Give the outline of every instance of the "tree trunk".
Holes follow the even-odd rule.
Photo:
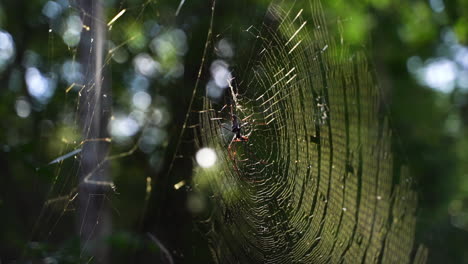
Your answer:
[[[80,92],[79,115],[83,138],[85,142],[82,148],[79,191],[79,205],[77,226],[81,243],[81,257],[85,259],[93,258],[94,263],[108,263],[108,248],[105,240],[111,232],[111,218],[107,196],[111,186],[108,165],[105,159],[109,150],[109,142],[103,139],[108,138],[107,126],[111,113],[111,99],[109,86],[106,78],[103,64],[106,36],[106,27],[101,0],[79,0],[79,6],[83,23],[90,30],[83,30],[79,47],[79,58],[83,68],[85,78],[84,87]]]

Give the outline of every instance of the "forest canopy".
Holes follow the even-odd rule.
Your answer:
[[[417,263],[468,263],[466,249],[468,242],[468,133],[468,4],[467,0],[369,1],[316,0],[298,1],[243,0],[237,1],[101,0],[0,1],[0,165],[3,171],[0,180],[0,263],[336,263],[340,262]]]

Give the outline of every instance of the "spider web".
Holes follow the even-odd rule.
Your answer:
[[[326,21],[320,2],[312,0],[303,5],[299,2],[271,4],[261,27],[252,26],[242,31],[244,41],[254,42],[247,65],[235,65],[230,88],[226,92],[224,101],[243,122],[242,133],[249,136],[248,142],[231,142],[232,134],[226,129],[231,127],[231,114],[226,114],[222,104],[203,95],[201,109],[198,113],[199,122],[195,129],[198,146],[214,149],[219,161],[210,169],[196,168],[193,181],[198,193],[208,201],[210,209],[200,216],[200,226],[209,242],[213,257],[217,263],[394,263],[425,262],[427,251],[414,241],[417,198],[408,169],[395,159],[391,145],[392,136],[381,95],[374,79],[374,73],[362,51],[355,51],[346,45],[342,39],[331,37],[328,30],[331,24]]]
[[[188,108],[182,108],[183,130],[172,140],[179,151],[185,144],[189,117],[197,119],[192,129],[197,147],[207,146],[216,150],[219,162],[211,169],[195,168],[193,182],[199,196],[206,196],[209,202],[208,210],[197,225],[209,242],[214,260],[221,263],[357,262],[423,262],[427,252],[414,244],[416,197],[408,171],[395,160],[391,147],[392,138],[387,119],[382,113],[381,97],[373,79],[373,74],[363,52],[354,52],[340,41],[331,37],[319,2],[312,0],[303,7],[298,4],[272,3],[261,27],[251,26],[242,31],[240,41],[252,43],[252,48],[245,51],[251,59],[245,64],[235,65],[229,89],[224,93],[224,102],[213,102],[198,89],[194,89]],[[73,1],[68,10],[82,17],[85,46],[69,47],[64,51],[74,63],[83,63],[85,78],[65,84],[58,100],[63,100],[64,129],[72,136],[54,140],[63,142],[50,164],[40,169],[38,175],[50,172],[53,176],[31,234],[31,242],[25,252],[46,245],[59,244],[70,236],[70,230],[78,230],[81,242],[78,253],[73,251],[80,242],[71,241],[68,245],[42,250],[59,261],[78,262],[106,262],[108,251],[105,243],[112,229],[139,230],[147,213],[147,207],[155,187],[155,176],[163,170],[161,165],[167,146],[167,140],[148,153],[144,147],[149,137],[145,132],[157,129],[173,132],[161,118],[166,101],[158,98],[162,91],[158,90],[152,94],[159,112],[143,111],[139,132],[124,139],[107,134],[106,127],[115,115],[111,113],[112,96],[109,72],[136,67],[130,63],[113,63],[128,52],[139,54],[144,37],[137,25],[158,15],[157,3],[150,1],[129,3],[122,1],[108,12],[112,14],[110,19],[100,15],[96,6],[88,9]],[[167,249],[155,233],[144,239],[131,237],[126,240],[135,241],[132,250],[138,255],[147,254],[170,263],[178,253]],[[145,175],[109,176],[142,156],[139,149],[147,154],[154,170]],[[208,40],[200,42],[205,48],[196,82],[202,84],[207,50],[213,43],[212,24],[216,14],[213,1]],[[243,135],[250,139],[246,142],[233,142],[231,108],[241,121]],[[55,32],[57,27],[50,23],[48,54],[50,61],[61,51]],[[86,35],[98,29],[108,34],[112,44],[97,43],[100,37]],[[169,180],[158,179],[161,193],[180,180],[177,176]],[[175,81],[164,77],[159,80],[147,78],[158,86]],[[181,13],[184,1],[172,5]],[[155,244],[163,257],[153,256]],[[125,82],[125,76],[113,76],[114,80]],[[169,172],[177,161],[169,160]],[[124,212],[128,223],[120,223]],[[140,177],[132,182],[129,177]],[[159,56],[146,50],[153,57]]]
[[[32,229],[29,242],[24,248],[21,258],[30,260],[41,259],[46,262],[87,263],[107,263],[112,259],[116,260],[116,254],[110,255],[110,248],[115,246],[115,240],[129,241],[123,246],[128,252],[120,253],[127,256],[138,253],[140,258],[161,259],[172,262],[172,255],[158,239],[156,234],[139,235],[153,189],[155,173],[161,171],[163,158],[167,145],[167,139],[157,139],[158,143],[148,143],[149,132],[157,130],[161,133],[166,131],[169,123],[168,105],[159,89],[152,90],[147,87],[163,86],[172,81],[177,88],[177,78],[161,62],[157,78],[138,68],[134,59],[129,57],[135,54],[150,53],[145,58],[147,63],[154,62],[150,57],[165,60],[147,47],[148,38],[170,38],[177,28],[172,24],[161,26],[153,20],[160,15],[154,13],[154,1],[121,2],[115,6],[105,10],[115,15],[109,19],[105,17],[103,1],[70,1],[59,18],[51,19],[49,25],[48,59],[52,61],[55,56],[64,56],[70,60],[73,71],[80,75],[60,83],[59,100],[63,100],[63,107],[57,121],[57,136],[61,135],[58,156],[45,166],[37,169],[37,175],[53,174],[53,178]],[[143,110],[125,106],[131,102],[119,102],[118,111],[133,112],[128,115],[134,124],[127,123],[122,126],[139,126],[132,135],[113,135],[109,133],[113,120],[118,118],[113,109],[112,70],[122,72],[125,67],[129,69],[124,76],[117,76],[113,79],[126,84],[137,91],[128,92],[130,96],[142,91],[152,95],[153,104]],[[145,152],[147,160],[153,161],[147,175],[134,175],[139,179],[130,181],[128,177],[116,177],[118,171],[131,161],[129,157],[136,158],[137,150]],[[61,41],[56,39],[56,34],[60,34],[62,24],[67,24],[66,17],[80,18],[80,44],[69,44],[65,52],[59,48]],[[183,60],[183,55],[178,55],[171,61],[176,63]],[[121,217],[122,211],[129,216],[123,222]],[[131,197],[133,193],[141,194],[136,197]],[[131,182],[134,186],[127,186],[126,182]],[[144,149],[151,144],[149,151]],[[144,24],[147,28],[140,28]]]

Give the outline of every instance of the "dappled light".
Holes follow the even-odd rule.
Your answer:
[[[140,128],[137,121],[133,118],[129,116],[125,116],[124,115],[120,116],[116,116],[111,120],[109,129],[112,136],[123,140],[136,134]]]
[[[0,74],[12,60],[15,54],[14,42],[12,36],[7,32],[0,30]]]
[[[161,66],[157,61],[153,60],[151,56],[147,54],[138,54],[134,59],[134,66],[136,71],[146,77],[157,77],[161,72]]]
[[[439,90],[443,92],[450,92],[453,90],[458,73],[455,63],[449,60],[445,59],[440,59],[432,61],[428,61],[422,71],[422,78],[425,84],[434,89]]]
[[[75,47],[79,43],[83,26],[83,24],[79,16],[75,15],[70,15],[67,19],[63,30],[62,37],[65,44],[71,47]]]
[[[468,18],[467,1],[419,0],[412,1],[274,0],[205,1],[141,0],[69,0],[17,1],[0,2],[0,166],[3,172],[0,183],[0,263],[424,263],[466,263],[468,239]]]
[[[407,59],[407,68],[420,83],[433,89],[445,93],[451,93],[456,88],[467,89],[468,87],[467,79],[468,65],[468,47],[461,45],[458,41],[452,30],[446,30],[442,36],[443,43],[439,45],[438,53],[443,56],[430,58],[424,61],[418,56],[413,56]]]
[[[55,91],[56,86],[56,82],[54,78],[44,76],[37,68],[31,67],[26,70],[25,77],[26,82],[29,94],[36,99],[39,103],[44,104],[48,103],[48,102],[53,95]]]
[[[66,5],[65,7],[54,1],[47,1],[42,10],[42,13],[50,19],[52,20],[57,18],[66,8]]]
[[[80,63],[75,61],[69,60],[68,60],[63,63],[61,71],[61,75],[64,80],[70,85],[74,83],[82,83],[84,80],[84,76],[82,71],[82,67]]]
[[[209,148],[203,148],[199,150],[198,150],[196,154],[196,160],[199,166],[203,168],[209,168],[216,164],[217,158],[216,154],[214,150]]]
[[[148,109],[148,108],[151,104],[151,96],[147,93],[143,91],[138,91],[133,95],[132,100],[134,107],[140,110],[144,111]]]
[[[15,105],[15,109],[18,116],[22,118],[25,118],[29,116],[31,112],[31,106],[29,102],[23,97],[17,99]]]

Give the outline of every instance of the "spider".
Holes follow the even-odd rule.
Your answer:
[[[231,83],[232,80],[229,80],[229,88],[231,97],[228,99],[230,102],[222,107],[219,111],[215,111],[219,114],[222,113],[228,106],[230,109],[230,111],[224,111],[228,113],[231,125],[230,128],[226,127],[227,123],[220,123],[221,128],[226,130],[233,134],[232,138],[229,142],[227,149],[228,155],[230,159],[233,163],[234,169],[240,176],[241,173],[238,167],[238,162],[244,162],[249,160],[248,156],[255,157],[258,163],[265,164],[267,163],[261,159],[258,159],[254,153],[248,150],[242,151],[242,154],[238,155],[237,150],[235,143],[241,142],[245,143],[249,141],[249,137],[254,129],[250,126],[257,125],[266,125],[266,123],[258,123],[254,121],[256,119],[250,120],[254,115],[253,113],[241,119],[237,114],[237,110],[241,112],[241,114],[245,114],[244,109],[239,103],[237,96],[239,95],[234,91],[234,88]],[[227,118],[218,117],[217,118],[213,118],[210,120],[226,120]],[[246,125],[250,127],[246,130],[244,128]]]
[[[231,130],[228,129],[223,126],[226,130],[228,130],[233,133],[234,133],[234,136],[230,143],[228,148],[230,148],[231,144],[234,142],[247,142],[248,140],[248,136],[243,136],[242,133],[243,122],[252,116],[252,115],[248,116],[241,120],[240,120],[236,114],[234,114],[234,109],[232,108],[238,109],[242,109],[242,108],[238,106],[238,101],[237,96],[238,94],[234,92],[234,89],[232,85],[232,81],[233,79],[229,80],[228,81],[230,90],[232,98],[231,104],[229,104],[230,109],[231,123],[232,123]],[[228,106],[227,104],[223,106],[219,112],[221,112]]]
[[[233,133],[235,133],[234,134],[228,145],[227,149],[228,155],[231,160],[233,163],[234,168],[236,172],[240,175],[241,173],[239,170],[237,162],[240,161],[246,161],[249,159],[241,159],[239,161],[237,157],[236,159],[237,153],[237,148],[233,148],[233,143],[240,142],[248,142],[249,140],[249,135],[251,134],[245,135],[242,134],[243,130],[243,125],[247,123],[242,123],[249,117],[243,118],[245,119],[240,119],[237,115],[233,114],[232,105],[231,106],[231,114],[230,112],[232,127],[231,125],[231,129],[225,127],[225,126],[221,125],[221,127]]]
[[[235,133],[233,141],[236,142],[246,142],[248,141],[248,137],[247,136],[243,136],[241,132],[242,127],[242,123],[240,122],[239,121],[237,116],[236,115],[232,115],[232,130],[231,132]]]
[[[243,129],[244,121],[251,117],[252,116],[249,116],[243,119],[240,119],[237,115],[233,113],[233,108],[231,104],[231,114],[230,112],[232,126],[231,124],[231,129],[226,128],[225,126],[221,125],[221,127],[233,133],[234,135],[229,144],[228,145],[228,149],[229,153],[231,151],[231,147],[234,142],[248,142],[250,134],[246,135],[242,135]],[[220,111],[224,110],[227,106],[226,104]]]

